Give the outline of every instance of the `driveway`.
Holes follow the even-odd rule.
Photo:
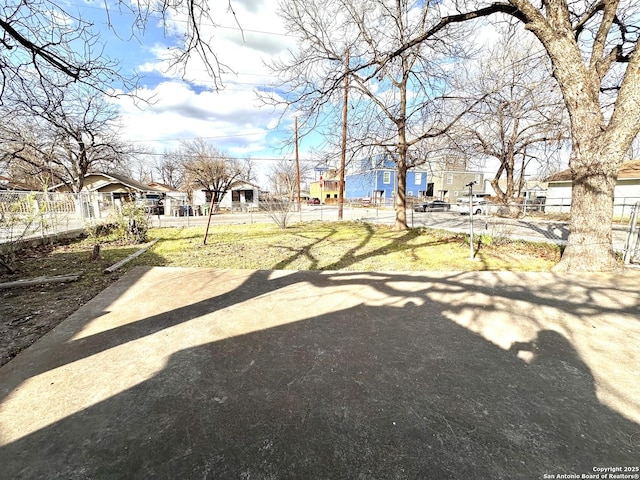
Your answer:
[[[587,475],[607,467],[637,466],[640,455],[640,273],[560,275],[548,273],[481,272],[373,273],[136,268],[80,309],[58,327],[0,369],[0,461],[3,478],[272,479],[358,478],[529,479],[561,474]]]

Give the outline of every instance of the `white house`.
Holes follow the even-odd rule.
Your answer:
[[[640,160],[623,162],[618,172],[618,177],[616,186],[614,192],[614,216],[624,217],[629,215],[633,206],[640,201]],[[548,185],[546,203],[545,208],[547,212],[569,212],[571,204],[571,192],[572,188],[571,171],[568,169],[551,176],[547,179]]]
[[[219,204],[219,208],[232,210],[244,210],[258,208],[259,196],[260,190],[258,186],[248,182],[236,182],[225,194]],[[211,199],[205,190],[198,190],[193,192],[193,201],[195,209],[198,211],[206,212]]]

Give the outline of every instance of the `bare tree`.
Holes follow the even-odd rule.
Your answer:
[[[428,2],[405,0],[350,0],[310,1],[296,0],[282,4],[282,15],[290,30],[301,37],[301,48],[289,60],[273,63],[274,70],[285,79],[286,92],[285,102],[301,110],[303,128],[313,128],[322,118],[323,113],[334,108],[341,97],[345,75],[350,76],[351,94],[348,130],[351,146],[362,151],[386,151],[395,162],[398,179],[395,197],[396,218],[395,229],[407,229],[406,210],[406,175],[408,170],[425,159],[412,154],[412,149],[429,138],[444,134],[459,116],[450,115],[452,108],[444,109],[439,101],[444,95],[450,69],[445,67],[444,57],[450,62],[460,52],[452,46],[455,42],[430,45],[423,44],[404,50],[390,61],[385,53],[404,44],[411,38],[423,32],[430,24],[431,8]],[[343,65],[346,58],[350,58],[348,65]]]
[[[294,201],[294,194],[297,188],[297,175],[295,162],[283,159],[272,164],[268,170],[267,176],[270,183],[270,187],[274,196],[278,198],[287,198],[291,201]],[[310,164],[304,162],[299,165],[300,176],[301,182],[305,182],[309,177],[312,169]]]
[[[91,20],[82,17],[71,3],[60,0],[6,0],[0,7],[0,101],[7,86],[36,78],[39,83],[55,87],[62,87],[74,83],[82,83],[104,92],[114,93],[118,88],[129,92],[136,83],[136,77],[122,74],[116,61],[105,56],[103,43]],[[113,4],[103,3],[104,23],[112,28],[110,16],[114,10],[121,14],[123,10],[133,15],[130,34],[133,38],[144,31],[149,22],[162,22],[168,30],[172,20],[177,18],[182,31],[178,44],[169,51],[174,66],[184,66],[194,55],[199,58],[215,85],[219,86],[220,65],[212,46],[216,44],[208,27],[213,27],[215,22],[207,2],[200,0],[161,0],[153,2],[116,0]],[[171,29],[175,39],[175,30]],[[228,8],[232,10],[230,2]]]
[[[182,160],[180,154],[177,152],[166,150],[160,159],[156,163],[153,169],[155,173],[159,176],[159,182],[177,189],[181,187],[184,182],[184,170],[181,163]]]
[[[490,181],[499,201],[506,204],[519,196],[524,185],[526,172],[531,162],[539,163],[541,167],[552,160],[568,139],[568,126],[564,106],[555,81],[550,77],[547,66],[548,60],[542,51],[533,44],[515,46],[508,38],[496,45],[488,55],[481,57],[478,67],[467,76],[463,90],[472,98],[484,97],[483,101],[466,114],[455,132],[455,145],[465,154],[471,157],[489,157],[498,161],[498,170]],[[503,177],[506,181],[504,189],[499,182]]]
[[[216,207],[228,191],[237,183],[245,180],[247,173],[246,164],[238,159],[232,158],[221,152],[203,139],[182,142],[179,152],[184,177],[184,183],[190,191],[196,189],[205,191],[208,199]]]
[[[257,178],[256,165],[254,160],[249,157],[238,159],[242,165],[242,173],[240,179],[245,182],[252,183],[257,182]]]
[[[444,16],[430,28],[388,55],[389,60],[435,36],[444,34],[447,27],[482,17],[492,16],[497,19],[511,18],[520,23],[541,42],[551,62],[553,76],[557,81],[570,118],[571,144],[570,165],[573,183],[570,234],[561,261],[555,270],[609,270],[618,268],[612,246],[613,196],[618,170],[640,129],[640,83],[637,76],[640,69],[639,29],[640,5],[635,2],[621,2],[617,0],[593,0],[582,2],[571,2],[567,0],[545,0],[539,5],[527,0],[509,0],[502,2],[477,2],[475,10],[468,1],[453,6],[457,13]]]
[[[119,164],[123,164],[133,152],[131,148],[118,139],[119,115],[115,106],[105,100],[104,96],[98,92],[91,93],[80,87],[45,88],[38,84],[31,84],[31,88],[13,91],[9,101],[5,102],[0,109],[6,120],[1,131],[3,136],[0,148],[0,159],[7,163],[27,164],[32,172],[39,172],[54,181],[64,182],[75,192],[82,190],[85,174],[95,170],[109,171]]]
[[[0,171],[10,178],[27,186],[33,190],[41,190],[47,188],[56,183],[60,182],[58,172],[54,172],[43,159],[40,150],[28,147],[34,143],[41,144],[38,140],[39,130],[30,122],[26,122],[23,118],[19,125],[20,136],[16,135],[16,123],[4,121],[0,125]],[[28,142],[15,142],[20,138],[27,138]],[[26,160],[16,160],[18,155]]]
[[[153,175],[154,171],[152,162],[149,158],[149,151],[152,151],[143,146],[136,146],[135,150],[131,145],[131,153],[126,160],[126,162],[119,162],[108,169],[108,172],[122,175],[133,179],[145,184],[149,184],[155,180]]]

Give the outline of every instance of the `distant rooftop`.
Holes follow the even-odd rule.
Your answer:
[[[640,179],[640,160],[626,161],[622,164],[618,171],[618,179]],[[550,176],[545,180],[548,182],[572,181],[571,170],[567,169]]]

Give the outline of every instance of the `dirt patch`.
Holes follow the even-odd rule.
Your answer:
[[[64,283],[54,283],[0,290],[0,366],[8,362],[18,354],[56,326],[80,307],[124,274],[126,268],[107,275],[103,274],[104,269],[137,249],[137,246],[110,245],[102,246],[100,258],[94,261],[89,260],[94,246],[86,242],[72,242],[67,244],[47,245],[29,249],[18,253],[13,266],[16,271],[12,274],[4,270],[0,271],[0,283],[43,276],[53,276],[81,272],[79,281]]]

